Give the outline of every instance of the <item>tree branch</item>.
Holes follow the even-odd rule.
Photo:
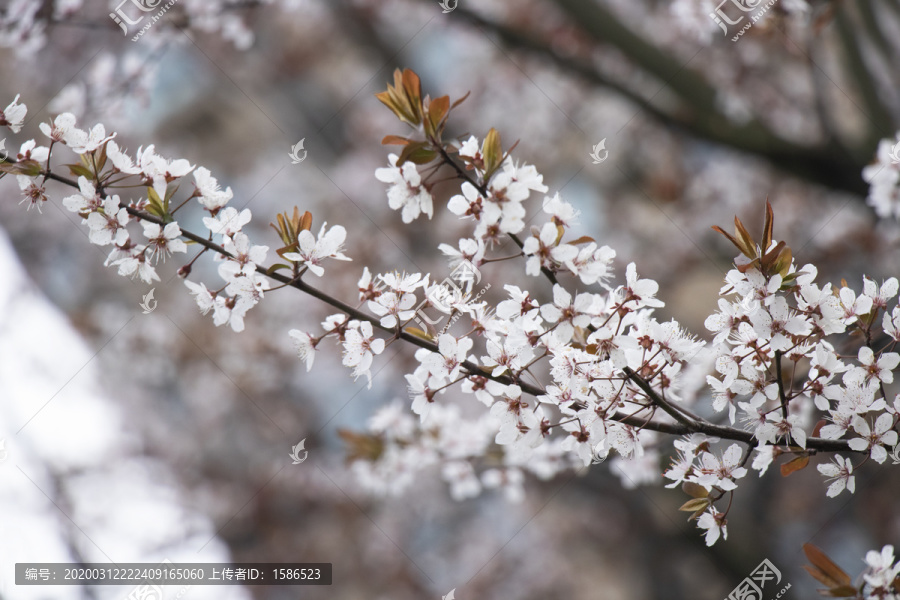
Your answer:
[[[786,420],[788,416],[788,400],[785,392],[782,371],[782,366],[781,362],[782,356],[781,351],[775,351],[774,356],[777,383],[779,396],[783,418]]]
[[[635,427],[672,435],[686,435],[695,433],[752,444],[755,438],[752,432],[706,422],[695,422],[688,419],[657,394],[648,383],[626,366],[624,373],[662,409],[676,419],[677,423],[664,423],[616,412],[610,419]],[[354,319],[371,323],[373,327],[416,346],[440,354],[437,344],[406,332],[382,326],[379,319],[347,304],[308,284],[301,279],[292,278],[260,266],[260,272],[272,280],[297,289],[345,313]],[[526,393],[536,398],[547,394],[543,388],[504,375],[496,376],[471,361],[465,361],[460,364],[470,375],[481,376],[507,385],[516,384]],[[811,437],[807,439],[807,449],[826,452],[852,452],[847,441]],[[181,236],[225,257],[234,258],[224,247],[192,232],[182,229]],[[165,220],[129,206],[125,206],[127,213],[138,219],[164,226],[168,224]],[[48,171],[44,173],[48,178],[78,190],[78,183],[71,179]],[[789,441],[784,437],[775,440],[777,444],[787,445]]]

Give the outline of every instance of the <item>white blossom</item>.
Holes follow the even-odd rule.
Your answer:
[[[158,224],[145,221],[141,222],[144,235],[148,241],[148,247],[152,256],[158,261],[160,257],[164,259],[172,253],[178,252],[182,253],[187,251],[186,244],[180,239],[181,233],[180,227],[174,222],[166,224],[164,227]]]
[[[575,259],[578,255],[578,248],[567,244],[557,245],[558,230],[554,223],[545,223],[541,230],[538,237],[533,236],[525,239],[522,250],[527,257],[526,268],[526,274],[533,276],[539,276],[542,268],[551,268],[558,264]]]
[[[829,497],[835,497],[843,491],[847,489],[851,494],[855,492],[855,478],[852,474],[853,468],[851,461],[843,458],[839,453],[834,458],[834,462],[819,464],[816,469],[832,482],[829,487],[826,494]]]
[[[324,268],[319,264],[328,258],[347,261],[352,260],[341,252],[346,235],[346,231],[343,227],[338,225],[327,230],[327,223],[323,223],[317,238],[308,230],[301,231],[298,237],[299,247],[298,251],[284,254],[285,259],[305,265],[315,275],[321,277],[324,273]]]
[[[375,175],[378,180],[390,184],[388,192],[389,207],[394,210],[401,210],[401,216],[404,223],[410,223],[424,213],[430,218],[433,216],[433,203],[431,194],[423,184],[415,164],[411,161],[406,162],[399,168],[396,164],[399,157],[395,154],[389,154],[390,167],[376,169]]]
[[[374,337],[372,324],[367,321],[351,321],[344,340],[343,365],[354,368],[353,375],[356,380],[363,374],[368,378],[368,387],[371,388],[372,383],[371,366],[374,360],[374,356],[381,353],[385,347],[385,340]]]
[[[107,145],[106,152],[107,156],[112,163],[116,171],[126,174],[132,175],[141,173],[140,167],[136,165],[131,157],[124,151],[119,149],[118,145],[114,140],[110,140]]]
[[[727,539],[727,522],[723,514],[714,507],[711,507],[698,518],[698,526],[702,529],[706,529],[707,531],[705,538],[706,545],[712,547],[721,535],[722,539]]]
[[[4,108],[0,113],[0,126],[8,126],[13,133],[18,133],[21,129],[24,123],[24,119],[27,113],[27,107],[23,104],[18,103],[20,95],[17,94],[11,103]]]
[[[289,336],[293,339],[298,356],[306,365],[307,372],[311,371],[317,350],[316,346],[319,340],[315,337],[308,333],[297,329],[293,329],[289,331]]]
[[[216,212],[216,217],[203,217],[203,225],[213,234],[220,235],[230,236],[242,230],[243,226],[250,222],[252,216],[249,209],[244,209],[240,211],[232,207],[227,207]]]
[[[46,136],[59,143],[66,143],[67,138],[71,131],[75,130],[76,117],[70,113],[62,113],[53,120],[52,125],[43,122],[39,124],[39,128]]]
[[[196,190],[197,200],[207,210],[214,211],[224,207],[233,197],[233,193],[230,186],[222,190],[216,178],[212,177],[210,171],[204,167],[200,166],[195,169],[193,173]]]
[[[886,460],[887,454],[884,446],[894,447],[898,442],[898,433],[892,429],[894,419],[892,415],[886,413],[881,415],[876,419],[873,430],[865,419],[858,415],[854,416],[852,420],[853,429],[862,437],[853,438],[849,442],[850,449],[860,452],[868,450],[871,458],[880,464]]]

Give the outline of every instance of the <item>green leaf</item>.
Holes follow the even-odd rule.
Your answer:
[[[709,491],[701,485],[691,482],[687,481],[682,484],[682,490],[686,493],[694,498],[707,498],[709,494]]]
[[[690,512],[704,511],[710,504],[710,500],[707,498],[693,498],[686,502],[678,509],[679,511]]]
[[[41,167],[39,163],[31,159],[14,162],[4,162],[0,163],[0,172],[19,175],[23,175],[33,177],[40,175],[41,171]]]
[[[422,330],[414,327],[407,327],[404,331],[416,337],[423,339],[427,341],[433,341],[434,337]]]
[[[74,176],[79,177],[83,176],[90,180],[93,180],[94,175],[91,169],[81,164],[68,164],[63,166],[69,167],[70,174]]]
[[[483,143],[482,154],[485,166],[485,179],[489,179],[491,174],[499,167],[503,156],[501,138],[499,133],[496,129],[491,128],[485,138]]]
[[[98,151],[95,151],[95,158],[94,160],[96,164],[97,174],[101,173],[107,161],[107,154],[106,150],[108,142],[107,140]]]
[[[408,143],[403,149],[396,163],[397,168],[401,166],[408,161],[418,165],[423,165],[432,162],[437,156],[437,152],[429,148],[429,143],[424,141]]]
[[[148,198],[149,202],[147,206],[147,211],[156,216],[162,218],[166,218],[166,211],[162,201],[156,192],[153,187],[148,187]]]
[[[289,265],[280,263],[276,263],[271,266],[266,270],[266,274],[270,275],[275,272],[279,270],[285,269],[289,269],[293,268]]]

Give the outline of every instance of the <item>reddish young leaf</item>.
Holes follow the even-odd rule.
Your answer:
[[[809,455],[802,455],[793,459],[786,463],[782,464],[780,468],[782,476],[786,477],[795,472],[801,470],[807,466],[809,462]]]
[[[812,432],[811,437],[820,437],[820,433],[822,428],[828,424],[826,420],[822,419],[817,422]]]
[[[741,221],[736,217],[734,218],[735,230],[735,236],[740,243],[740,247],[743,254],[752,260],[757,257],[757,254],[755,244],[749,233]]]
[[[312,214],[308,211],[305,211],[303,215],[299,220],[299,225],[298,232],[305,230],[310,230],[312,226],[313,218]],[[298,210],[295,206],[295,217]]]
[[[814,578],[832,589],[844,586],[851,586],[852,581],[849,575],[834,563],[821,549],[810,543],[803,544],[803,550],[812,566],[806,565],[804,567]]]
[[[591,237],[586,235],[580,237],[575,240],[570,241],[566,243],[572,245],[577,245],[586,243],[597,242]]]
[[[411,141],[408,139],[400,136],[394,135],[386,135],[382,141],[382,145],[407,145]]]
[[[773,231],[774,217],[773,210],[770,203],[767,198],[766,205],[766,213],[763,236],[761,243],[761,251],[765,253],[773,239]]]
[[[428,119],[433,133],[440,134],[444,122],[449,112],[450,108],[449,96],[442,96],[431,101],[428,112]]]
[[[451,110],[454,109],[467,99],[471,93],[470,91],[465,94],[465,95],[454,102],[451,106]]]

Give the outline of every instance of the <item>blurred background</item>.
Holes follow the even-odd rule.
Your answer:
[[[36,125],[63,111],[75,112],[82,128],[101,121],[130,154],[153,142],[158,153],[206,167],[236,194],[231,206],[252,208],[251,238],[272,248],[281,245],[267,223],[295,206],[348,231],[346,252],[355,262],[336,264],[318,286],[352,302],[362,269],[444,273],[438,242],[455,243],[467,230],[444,206],[453,186],[437,189],[435,217],[404,226],[373,172],[388,163],[383,136],[408,132],[375,98],[398,66],[414,68],[431,95],[470,96],[453,114],[448,134],[482,136],[495,126],[518,160],[536,165],[548,186],[582,211],[578,231],[616,249],[619,274],[630,261],[661,286],[662,312],[701,336],[735,252],[710,226],[728,226],[735,214],[759,235],[766,198],[775,207],[775,237],[789,242],[798,264],[817,264],[821,281],[861,283],[862,272],[879,279],[898,275],[898,223],[876,218],[860,171],[875,157],[877,142],[900,129],[900,5],[893,0],[862,2],[781,0],[735,43],[707,15],[717,7],[707,0],[462,0],[446,14],[436,0],[179,0],[135,42],[108,15],[123,4],[101,0],[3,0],[0,4],[0,106],[19,93],[29,109],[26,127],[5,140],[8,150],[41,135]],[[56,201],[27,213],[14,178],[0,180],[0,426],[8,456],[0,466],[0,598],[125,598],[129,588],[15,587],[12,567],[15,562],[234,561],[334,563],[334,585],[327,587],[193,587],[182,598],[436,599],[455,589],[459,599],[722,599],[766,557],[792,585],[788,598],[814,599],[816,583],[802,570],[805,541],[822,547],[853,576],[861,571],[864,551],[900,540],[899,475],[888,465],[869,465],[858,474],[856,495],[827,500],[821,476],[812,467],[783,479],[775,468],[743,481],[729,520],[729,540],[709,549],[678,507],[685,496],[657,485],[627,489],[606,465],[547,482],[527,481],[525,501],[514,505],[495,492],[457,503],[434,472],[397,497],[375,498],[361,490],[347,467],[338,429],[362,430],[372,413],[395,398],[408,403],[403,375],[415,368],[411,350],[395,345],[375,360],[373,388],[352,380],[337,351],[320,353],[311,374],[300,364],[285,331],[313,328],[332,311],[299,294],[275,293],[250,313],[241,335],[201,317],[170,260],[155,287],[158,309],[145,316],[138,305],[150,286],[123,279],[102,265],[106,254],[88,244],[83,226]],[[303,438],[310,458],[293,466],[288,451]],[[594,165],[588,153],[603,139],[610,158]],[[309,155],[293,165],[288,152],[302,138]],[[517,282],[511,268],[487,274],[496,283]],[[202,280],[216,265],[201,261],[193,272]],[[48,184],[53,199],[71,193]]]

